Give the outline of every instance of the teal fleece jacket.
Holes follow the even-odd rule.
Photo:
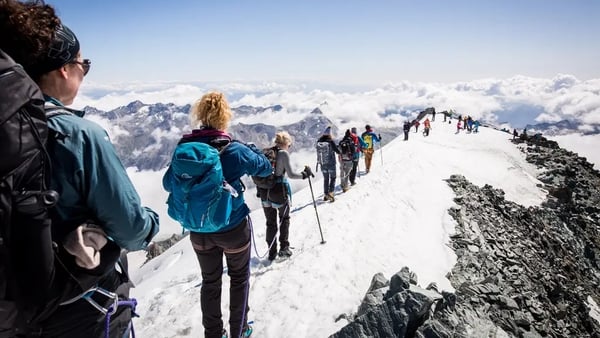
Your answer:
[[[51,187],[60,194],[58,203],[53,210],[53,235],[60,238],[80,224],[90,220],[101,226],[111,240],[121,247],[130,250],[144,249],[159,229],[159,217],[154,211],[141,205],[140,198],[126,172],[106,131],[97,124],[83,118],[83,112],[66,108],[56,99],[46,97],[46,110],[49,117],[48,125],[51,132],[48,148],[52,164],[52,176]]]

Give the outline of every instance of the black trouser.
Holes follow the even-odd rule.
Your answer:
[[[247,325],[248,300],[250,269],[249,265],[251,252],[250,235],[247,219],[244,219],[237,227],[228,232],[208,234],[190,232],[190,238],[199,262],[202,275],[201,298],[202,321],[205,331],[205,338],[221,338],[223,326],[221,307],[221,293],[223,269],[223,253],[226,258],[228,274],[230,278],[230,317],[229,321],[230,331],[230,337],[240,337],[243,329]]]
[[[289,212],[290,214],[289,205],[289,201],[286,201],[282,206],[277,208],[273,207],[262,207],[266,218],[266,239],[268,246],[273,242],[278,230],[278,223],[277,214],[279,214],[279,236],[280,248],[283,249],[289,247],[289,243],[288,239],[289,235],[289,227],[290,221]],[[277,253],[277,243],[273,243],[269,252],[269,258],[274,258]]]
[[[71,337],[75,338],[84,337],[104,337],[105,333],[105,320],[106,316],[84,299],[82,298],[70,304],[59,306],[56,311],[41,324],[41,336],[46,337]],[[121,338],[128,329],[131,321],[131,307],[120,306],[115,314],[112,314],[109,329],[111,338]],[[113,269],[110,273],[99,282],[99,286],[109,291],[118,290],[114,291],[123,298],[128,297],[130,284],[128,283],[122,284],[125,277]],[[96,302],[107,309],[111,304],[111,300],[104,296],[96,292],[92,297]]]
[[[359,160],[358,159],[354,159],[353,162],[352,169],[351,169],[349,178],[352,185],[355,184],[355,180],[357,172]]]

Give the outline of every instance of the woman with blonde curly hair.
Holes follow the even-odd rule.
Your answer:
[[[291,190],[288,182],[285,176],[294,179],[305,179],[310,176],[313,176],[310,169],[307,165],[302,172],[297,173],[292,170],[290,160],[289,149],[292,143],[292,139],[288,132],[282,131],[275,134],[274,145],[271,149],[276,153],[275,162],[275,172],[276,184],[271,188],[257,188],[262,205],[266,220],[266,240],[269,247],[269,254],[268,259],[272,261],[279,255],[281,257],[288,257],[292,255],[289,242],[290,208],[290,202]],[[279,235],[280,251],[277,250],[276,235],[278,231],[278,213],[279,215]]]
[[[268,176],[273,171],[267,159],[240,142],[233,142],[231,136],[226,131],[232,117],[232,112],[223,94],[218,92],[211,92],[201,97],[190,109],[190,119],[193,130],[190,134],[184,135],[178,144],[205,143],[219,150],[223,175],[226,182],[237,192],[237,196],[233,198],[231,215],[228,224],[220,224],[216,232],[190,232],[190,239],[200,265],[202,277],[201,296],[202,321],[206,338],[222,338],[226,333],[223,327],[221,308],[221,289],[223,270],[223,254],[227,263],[227,272],[230,278],[230,316],[229,321],[230,337],[247,337],[253,332],[247,323],[251,249],[249,215],[250,211],[244,200],[243,194],[244,188],[240,178],[244,175]],[[169,193],[179,189],[176,170],[171,165],[163,178],[163,186]]]
[[[199,127],[204,126],[223,131],[227,128],[232,117],[232,112],[223,94],[218,92],[212,92],[207,94],[206,94],[200,99],[196,101],[190,110],[190,120],[193,127]]]

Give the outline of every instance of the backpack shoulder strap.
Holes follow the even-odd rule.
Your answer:
[[[280,147],[274,146],[271,148],[275,153],[275,163],[277,163],[278,159],[279,151],[282,150],[278,148]],[[274,174],[274,176],[278,177],[278,179],[282,179],[285,175],[286,171],[285,170],[285,164],[283,167],[282,175],[279,176],[275,175],[275,171]]]

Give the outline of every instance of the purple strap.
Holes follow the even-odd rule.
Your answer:
[[[137,304],[137,300],[134,298],[127,300],[119,300],[117,303],[117,308],[113,308],[113,305],[110,306],[106,315],[105,326],[105,338],[110,338],[110,322],[112,314],[116,313],[119,306],[127,306],[131,308],[132,315],[131,313],[132,318],[138,316],[135,311]],[[130,326],[131,338],[135,338],[135,334],[133,326],[133,322],[130,322]]]

